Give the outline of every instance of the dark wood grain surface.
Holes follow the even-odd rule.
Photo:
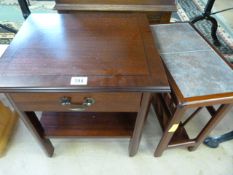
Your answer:
[[[150,24],[167,23],[169,23],[171,16],[172,12],[177,10],[176,4],[176,0],[56,0],[55,9],[60,13],[77,13],[85,11],[100,12],[136,12],[145,13],[147,16]]]
[[[131,91],[149,91],[153,92],[164,91],[169,91],[166,75],[159,56],[155,48],[153,39],[146,16],[142,14],[135,14],[121,13],[123,14],[110,13],[107,15],[103,13],[81,13],[72,15],[62,14],[32,14],[26,21],[0,60],[0,91],[4,92],[41,91],[93,91]],[[88,76],[88,84],[85,86],[76,86],[70,85],[71,77],[76,76]]]
[[[114,136],[121,137],[129,137],[132,135],[137,114],[138,113],[110,113],[106,112],[102,113],[68,113],[70,112],[62,113],[47,112],[43,114],[41,120],[42,125],[44,128],[46,137],[82,137],[93,136],[110,137]]]
[[[34,14],[30,15],[0,60],[0,92],[4,92],[15,109],[25,124],[32,133],[48,156],[52,156],[54,149],[47,137],[54,136],[130,136],[129,156],[135,155],[138,149],[144,123],[148,109],[152,92],[170,91],[165,72],[160,57],[155,48],[152,35],[146,15],[134,13],[107,13],[88,12],[73,14]],[[87,85],[71,85],[71,77],[88,77]],[[34,111],[45,111],[40,122]],[[92,99],[91,102],[84,102],[87,98]],[[64,102],[64,97],[69,100]],[[77,113],[73,111],[83,111]]]
[[[85,112],[89,111],[96,112],[136,112],[140,109],[140,105],[142,96],[142,93],[134,93],[136,92],[128,93],[120,93],[114,92],[116,93],[10,93],[11,97],[14,101],[20,110],[25,111],[70,111],[71,106],[63,106],[60,101],[62,97],[69,97],[72,103],[77,104],[82,104],[84,99],[88,97],[88,98],[92,98],[96,101],[94,104],[86,109]]]
[[[55,9],[60,10],[85,10],[89,11],[91,10],[112,11],[162,11],[175,11],[176,9],[176,5],[175,0],[56,0],[56,4]]]
[[[175,4],[175,0],[56,0],[56,2],[72,3],[75,4],[114,4],[112,5],[117,4],[134,5],[168,5]]]

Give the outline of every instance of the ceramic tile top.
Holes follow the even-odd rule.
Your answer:
[[[179,23],[175,24],[155,25],[151,26],[156,44],[158,48],[162,58],[171,74],[176,82],[180,90],[185,98],[197,96],[201,96],[224,93],[233,92],[233,71],[209,45],[205,41],[188,23]]]

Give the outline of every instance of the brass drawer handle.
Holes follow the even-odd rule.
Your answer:
[[[60,100],[60,104],[63,106],[67,106],[69,107],[71,111],[85,111],[88,107],[92,106],[95,102],[96,101],[92,98],[84,98],[83,103],[81,104],[75,104],[71,102],[71,97],[61,97]]]

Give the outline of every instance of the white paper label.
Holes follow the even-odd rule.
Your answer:
[[[70,84],[73,85],[87,85],[88,77],[71,77],[71,81]]]

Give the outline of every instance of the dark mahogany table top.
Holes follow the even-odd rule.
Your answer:
[[[130,14],[126,13],[118,14],[111,13],[107,15],[103,13],[81,13],[77,14],[34,14],[30,15],[0,60],[0,91],[4,92],[41,91],[141,91],[149,91],[154,92],[165,91],[169,91],[169,86],[161,60],[155,47],[152,35],[146,16],[142,14]],[[76,77],[83,76],[88,77],[88,82],[86,86],[78,86],[70,85],[71,77]]]

